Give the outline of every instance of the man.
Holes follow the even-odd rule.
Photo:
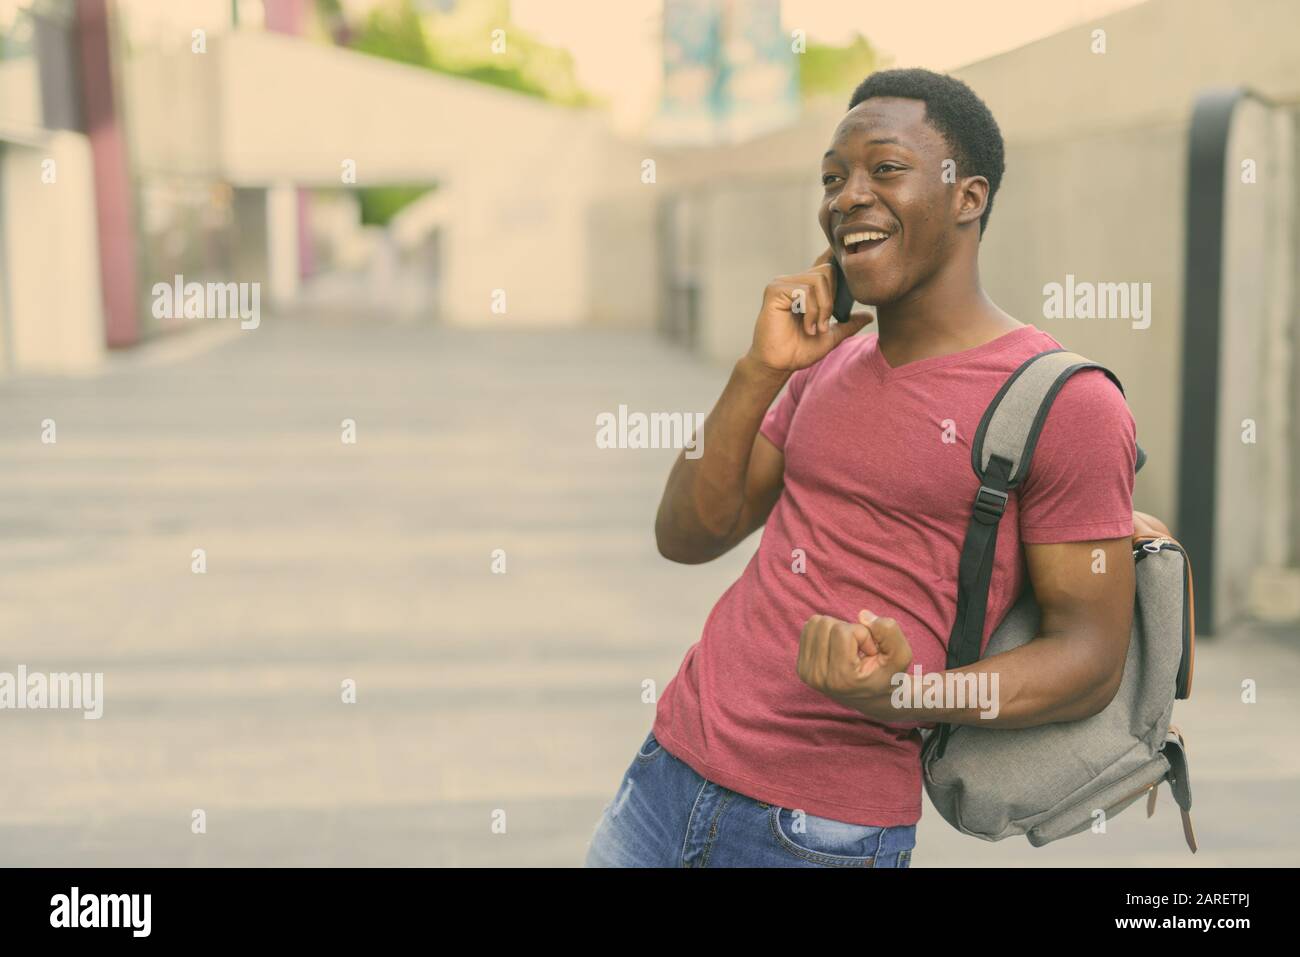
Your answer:
[[[990,722],[976,706],[901,711],[890,701],[896,678],[911,681],[913,668],[942,673],[957,600],[958,561],[978,483],[971,466],[971,443],[983,411],[1007,377],[1029,356],[1061,345],[1051,336],[1002,312],[980,287],[977,252],[1004,169],[1001,133],[984,103],[960,81],[920,69],[873,73],[858,87],[821,163],[824,194],[818,217],[830,247],[808,271],[774,279],[765,290],[752,341],[704,425],[704,457],[676,460],[655,522],[659,550],[670,560],[691,564],[713,560],[765,525],[758,550],[738,581],[722,596],[660,701],[652,730],[598,824],[587,858],[591,866],[909,866],[921,809],[920,728],[943,722],[1013,728],[1086,718],[1110,703],[1122,677],[1134,603],[1132,492],[1136,461],[1135,425],[1121,392],[1097,369],[1067,379],[1042,429],[1029,475],[1009,500],[998,538],[983,641],[1029,583],[1043,611],[1038,640],[960,670],[998,674],[999,712]],[[857,301],[876,306],[876,335],[855,336],[867,320],[833,324],[834,257]]]

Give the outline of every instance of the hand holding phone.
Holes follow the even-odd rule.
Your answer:
[[[831,249],[827,248],[806,272],[774,278],[767,286],[757,321],[749,356],[763,367],[779,373],[789,373],[808,366],[819,360],[841,342],[861,330],[872,319],[868,313],[850,316],[854,300]]]

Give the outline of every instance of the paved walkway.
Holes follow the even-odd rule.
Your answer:
[[[594,417],[623,403],[637,410],[708,410],[725,374],[641,335],[604,331],[487,333],[359,321],[272,321],[233,336],[207,330],[117,359],[103,376],[0,381],[0,670],[104,672],[106,704],[99,722],[68,712],[0,712],[0,864],[83,865],[577,865],[594,822],[653,718],[641,682],[667,683],[712,606],[753,548],[703,567],[677,567],[656,556],[651,521],[673,451],[598,451]],[[1167,794],[1152,822],[1137,808],[1114,820],[1106,837],[1081,836],[1039,851],[1020,841],[989,846],[952,832],[929,811],[914,864],[1298,864],[1300,638],[1249,630],[1198,650],[1196,698],[1177,712],[1191,746],[1201,854],[1188,856]],[[1240,704],[1239,684],[1246,677],[1259,681],[1259,704]],[[340,441],[342,419],[356,420],[357,444]],[[57,444],[40,443],[42,420],[56,421]],[[206,549],[207,574],[191,573],[192,551]],[[207,834],[191,834],[192,810],[206,811]],[[340,701],[344,680],[356,681],[357,704]],[[491,573],[493,550],[505,550],[506,574]],[[492,831],[496,811],[505,811],[505,834]]]

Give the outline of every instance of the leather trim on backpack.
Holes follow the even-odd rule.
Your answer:
[[[1176,698],[1185,700],[1191,697],[1195,659],[1195,625],[1193,580],[1190,559],[1184,550],[1186,578],[1187,618],[1186,622],[1188,638],[1188,667],[1184,684],[1176,694]]]

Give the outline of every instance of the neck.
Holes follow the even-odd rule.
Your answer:
[[[983,290],[979,277],[977,258],[955,257],[939,271],[899,301],[877,307],[876,321],[879,337],[879,346],[892,366],[976,347],[1023,325],[996,305]]]

